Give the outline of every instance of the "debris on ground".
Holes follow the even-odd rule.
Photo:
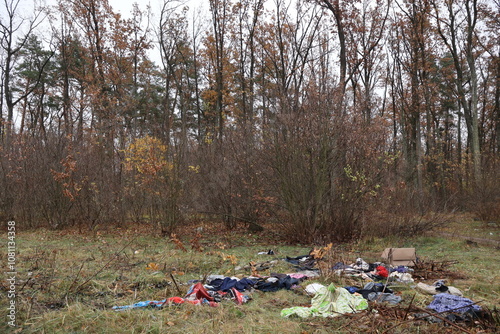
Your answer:
[[[353,313],[357,311],[368,309],[368,303],[362,296],[352,294],[344,288],[336,287],[332,284],[327,287],[321,287],[312,299],[310,307],[304,307],[298,306],[284,309],[280,312],[282,317],[289,317],[293,315],[296,315],[302,318],[315,317],[334,317],[349,313]]]
[[[462,291],[446,283],[445,274],[451,272],[446,268],[457,261],[431,262],[418,259],[414,248],[387,248],[382,256],[392,263],[369,262],[358,256],[352,263],[341,261],[327,261],[326,257],[331,248],[331,244],[326,247],[313,249],[309,254],[292,257],[287,256],[281,260],[288,262],[295,272],[283,273],[270,273],[264,276],[264,270],[270,270],[279,263],[279,258],[259,263],[252,262],[247,266],[238,267],[234,269],[250,271],[251,275],[245,276],[240,274],[230,277],[223,275],[208,275],[202,280],[190,280],[191,286],[184,297],[172,297],[157,301],[146,301],[124,306],[113,306],[114,310],[148,307],[159,308],[172,305],[189,304],[216,306],[225,300],[230,300],[240,305],[250,301],[252,293],[256,291],[267,292],[275,292],[279,290],[292,290],[298,293],[303,292],[312,297],[310,306],[301,305],[283,308],[280,312],[282,317],[297,316],[301,318],[322,317],[352,316],[367,309],[380,315],[389,314],[404,322],[413,321],[443,322],[459,328],[458,323],[472,323],[483,318],[485,313],[477,303],[464,297]],[[327,280],[332,277],[323,276],[327,273],[351,280],[353,284],[342,287],[333,284],[325,285],[317,282],[309,283],[304,289],[300,285],[307,280]],[[425,308],[420,308],[413,304],[416,294],[433,296],[432,302]],[[398,306],[403,300],[402,290],[415,290],[409,306]],[[259,254],[275,255],[274,251],[270,250]],[[437,276],[441,279],[428,282]]]

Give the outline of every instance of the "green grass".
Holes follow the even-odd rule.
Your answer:
[[[472,215],[466,214],[456,215],[446,227],[442,229],[442,232],[448,233],[452,235],[459,235],[471,237],[476,238],[481,238],[485,239],[494,240],[500,243],[500,221],[495,222],[493,221],[486,221],[486,222],[476,219]]]
[[[18,231],[16,241],[18,253],[17,260],[17,325],[26,333],[178,333],[335,333],[372,332],[375,325],[387,329],[394,325],[394,319],[384,313],[384,307],[376,312],[369,312],[353,325],[351,316],[329,319],[284,319],[279,314],[283,308],[311,303],[309,297],[299,291],[280,291],[273,293],[254,292],[250,302],[240,306],[226,300],[216,308],[185,305],[158,309],[137,309],[117,312],[110,309],[115,305],[126,305],[145,300],[159,300],[167,297],[183,295],[189,287],[188,280],[201,278],[209,274],[216,274],[248,276],[251,270],[236,270],[252,261],[257,262],[307,254],[312,247],[274,244],[264,234],[232,233],[223,232],[218,235],[207,234],[198,241],[204,247],[202,252],[193,250],[190,245],[191,235],[181,238],[187,251],[180,250],[168,239],[156,237],[144,232],[123,229],[119,231],[102,232],[87,236],[69,231]],[[330,260],[332,264],[338,260],[351,261],[360,256],[369,261],[376,261],[385,247],[415,247],[419,257],[427,261],[458,261],[446,270],[462,274],[465,278],[449,280],[449,284],[461,289],[466,297],[481,302],[481,306],[492,307],[500,305],[500,271],[499,250],[489,245],[470,246],[463,240],[433,236],[403,239],[393,238],[370,238],[351,245],[338,245]],[[404,301],[397,307],[404,310],[415,295],[412,305],[424,308],[433,297],[416,294],[412,287],[403,287],[401,291]],[[417,333],[440,329],[437,325],[411,322],[394,328],[391,332]],[[286,262],[279,261],[275,266],[261,274],[293,272],[293,268]],[[332,281],[339,286],[354,282],[348,278],[341,278],[329,275],[316,280],[326,284]],[[6,298],[2,298],[0,316],[6,320]],[[273,256],[256,254],[272,248],[277,254]],[[1,322],[0,333],[8,330],[6,323]],[[151,269],[151,263],[158,267]]]

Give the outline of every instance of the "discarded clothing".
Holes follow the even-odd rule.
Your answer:
[[[312,298],[311,307],[295,307],[283,309],[281,312],[281,317],[289,317],[292,315],[296,315],[303,318],[318,316],[325,317],[333,317],[348,313],[353,313],[357,311],[367,309],[368,305],[367,301],[359,295],[351,295],[346,289],[339,287],[335,287],[332,283],[328,287],[324,287]]]
[[[345,286],[347,287],[343,287],[347,290],[352,294],[357,292],[361,289],[360,288],[352,286]]]
[[[301,255],[303,256],[292,257],[286,256],[285,261],[290,263],[294,265],[298,265],[310,259],[311,259],[309,255]]]
[[[390,269],[391,273],[394,272],[403,273],[407,273],[409,272],[409,268],[406,266],[400,265],[396,267]]]
[[[387,278],[389,274],[388,273],[387,269],[383,266],[377,266],[375,272],[376,276],[382,277],[383,278]]]
[[[463,295],[463,294],[459,289],[452,286],[448,286],[448,290],[447,293],[449,293],[449,294],[462,297]]]
[[[384,266],[378,265],[376,265],[375,269],[369,272],[365,273],[362,274],[361,277],[367,276],[367,278],[374,280],[385,280],[387,279],[389,274],[387,270]],[[372,266],[372,264],[369,265]]]
[[[404,272],[406,273],[404,273],[397,271],[393,271],[389,276],[391,281],[395,281],[407,284],[414,283],[414,281],[410,273]]]
[[[446,293],[440,293],[435,295],[433,301],[426,308],[433,310],[438,313],[446,312],[448,311],[457,313],[478,312],[482,309],[469,299],[462,297],[453,295]]]
[[[325,286],[319,283],[312,283],[308,285],[307,285],[305,289],[306,292],[310,295],[314,295],[319,292],[322,288],[325,288]]]
[[[376,293],[380,292],[387,293],[393,293],[393,291],[389,289],[385,284],[379,283],[370,282],[366,284],[365,285],[365,286],[357,291],[356,292],[362,295],[365,299],[369,299],[367,297],[369,293],[375,292]]]
[[[270,273],[270,276],[273,277],[280,279],[284,279],[287,278],[288,274],[280,273],[272,273],[274,272]]]
[[[462,292],[458,289],[454,287],[444,285],[444,281],[441,280],[436,282],[432,285],[428,285],[424,283],[420,282],[417,284],[415,288],[419,291],[425,294],[435,295],[441,293],[447,293],[453,295],[459,296],[463,296]]]
[[[221,275],[215,275],[211,274],[206,277],[206,282],[210,282],[216,279],[223,279],[227,276]]]
[[[311,270],[304,270],[296,272],[294,275],[304,275],[308,278],[315,278],[320,276],[319,271],[318,269],[315,269]],[[289,275],[293,277],[290,273]],[[295,278],[297,278],[296,276]]]
[[[449,289],[448,288],[445,284],[444,280],[438,280],[433,284],[436,290],[437,291],[441,292],[445,292]]]
[[[305,270],[294,273],[292,273],[286,274],[293,278],[299,279],[301,281],[310,278],[315,278],[320,276],[318,272],[314,270]]]
[[[402,300],[401,296],[396,295],[392,293],[375,292],[371,292],[367,295],[366,299],[370,301],[379,302],[386,302],[390,304],[398,304]]]
[[[287,262],[291,263],[296,268],[299,270],[312,270],[316,269],[314,268],[316,263],[315,259],[309,255],[304,255],[293,258],[287,256],[284,260]]]
[[[209,301],[214,301],[214,297],[207,291],[201,282],[199,282],[191,286],[187,293],[185,299],[189,298],[192,300],[200,300],[205,299]]]
[[[129,309],[142,308],[148,308],[146,307],[155,308],[163,308],[161,307],[174,304],[178,305],[186,303],[196,305],[201,305],[203,304],[215,307],[219,305],[215,302],[204,299],[195,300],[191,300],[179,297],[170,297],[172,298],[165,299],[158,301],[143,301],[135,303],[131,305],[117,306],[113,306],[112,309],[117,311],[121,311]]]
[[[113,306],[112,309],[119,311],[128,309],[143,308],[149,307],[154,308],[160,308],[166,305],[170,305],[175,304],[177,305],[187,303],[195,305],[200,305],[205,304],[214,307],[219,306],[215,299],[204,287],[201,282],[199,282],[191,286],[188,292],[184,298],[178,297],[173,297],[165,299],[158,301],[142,301],[131,305],[119,306]]]
[[[302,281],[308,278],[308,276],[303,274],[291,273],[289,274],[287,274],[291,277],[296,279],[300,281]]]
[[[268,278],[255,278],[257,277],[239,279],[232,277],[225,277],[224,279],[218,278],[208,282],[206,286],[209,291],[230,292],[233,288],[240,292],[248,291],[253,288],[265,292],[272,292],[284,289],[290,290],[294,285],[298,285],[302,281],[308,278],[308,276],[304,274],[291,274],[291,275],[279,273],[273,273]]]
[[[255,283],[255,282],[247,278],[243,278],[239,280],[228,277],[226,277],[223,279],[217,278],[207,283],[211,286],[211,290],[218,291],[222,291],[226,292],[232,290],[230,289],[235,288],[239,291],[242,292],[247,290],[251,288]]]
[[[264,292],[274,292],[283,289],[290,290],[293,286],[298,284],[299,280],[295,278],[293,278],[288,275],[284,277],[278,278],[278,281],[273,282],[259,281],[255,284],[254,288]]]
[[[231,292],[232,298],[238,305],[242,305],[244,303],[248,302],[251,298],[250,296],[246,295],[245,295],[240,292],[235,288],[232,288],[230,292]]]
[[[152,308],[161,307],[166,303],[166,299],[158,301],[143,301],[135,303],[130,305],[118,306],[113,306],[112,309],[118,311],[129,309],[150,307]]]
[[[361,289],[356,287],[350,286],[344,288],[352,294],[356,293],[362,295],[366,299],[370,301],[381,302],[387,302],[393,304],[399,303],[403,299],[399,296],[394,294],[392,290],[388,289],[386,285],[379,283],[369,282]]]
[[[353,269],[350,265],[346,265],[342,262],[337,262],[332,268],[332,270],[338,270]]]
[[[426,283],[419,282],[415,287],[415,289],[425,294],[435,295],[439,293],[440,292],[436,291],[436,287],[432,285],[424,284]]]
[[[365,272],[370,270],[370,265],[361,258],[357,258],[355,263],[350,266],[355,269],[357,270],[364,271],[366,271]]]

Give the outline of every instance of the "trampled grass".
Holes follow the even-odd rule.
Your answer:
[[[175,242],[168,238],[156,237],[146,229],[129,228],[102,230],[89,235],[75,231],[18,231],[16,240],[17,254],[16,292],[17,296],[16,322],[17,328],[10,328],[4,320],[0,326],[0,332],[13,331],[32,333],[311,333],[383,333],[419,333],[443,330],[443,325],[411,320],[410,306],[424,308],[433,298],[416,292],[409,285],[398,288],[404,300],[398,306],[375,305],[361,314],[330,318],[281,318],[280,311],[286,307],[310,305],[311,298],[300,289],[293,291],[284,290],[265,293],[256,290],[247,304],[238,305],[226,300],[216,308],[183,304],[159,309],[134,309],[116,312],[110,308],[116,305],[127,305],[146,300],[156,300],[185,294],[190,285],[189,280],[200,279],[210,274],[249,276],[252,270],[244,267],[252,262],[278,261],[259,274],[289,273],[295,270],[281,258],[308,254],[312,245],[289,245],[272,241],[274,236],[266,231],[256,234],[245,231],[227,232],[218,225],[212,229],[205,228],[198,233],[179,233]],[[402,239],[394,238],[377,239],[371,238],[349,245],[334,245],[331,261],[341,260],[349,262],[360,256],[368,261],[377,261],[384,247],[415,247],[421,260],[431,262],[453,261],[442,273],[443,277],[434,277],[426,282],[431,284],[435,278],[447,279],[448,284],[461,289],[465,296],[491,309],[500,304],[500,273],[499,250],[492,245],[468,243],[466,240],[433,235]],[[364,282],[334,275],[330,273],[301,285],[316,281],[325,284],[332,282],[339,286],[354,284],[362,286]],[[6,298],[2,298],[0,314],[5,320],[7,315]],[[276,255],[259,255],[258,252],[272,249]],[[456,327],[446,326],[448,332],[462,332]],[[467,327],[470,332],[479,331],[478,326]],[[6,283],[2,280],[2,294],[6,294]]]

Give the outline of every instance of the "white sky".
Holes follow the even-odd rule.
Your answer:
[[[148,3],[151,6],[153,14],[159,12],[163,3],[163,0],[137,1],[139,0],[108,0],[111,6],[115,12],[119,12],[125,18],[129,17],[130,12],[134,3],[138,3],[140,9],[145,9]],[[189,7],[191,11],[199,7],[206,7],[207,0],[188,0],[176,1],[170,0],[170,2],[175,3],[185,3]]]

